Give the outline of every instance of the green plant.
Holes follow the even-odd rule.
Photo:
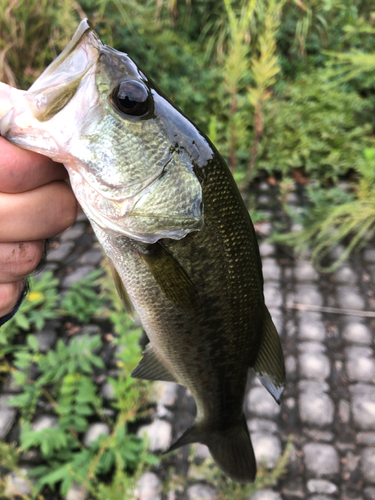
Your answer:
[[[90,319],[98,310],[102,306],[104,301],[104,297],[99,295],[98,291],[95,289],[97,284],[97,279],[102,275],[103,271],[99,269],[90,272],[87,276],[78,282],[73,284],[61,302],[62,314],[74,317],[83,323],[87,323]]]
[[[284,206],[285,210],[298,222],[303,226],[303,230],[293,233],[274,235],[273,240],[293,246],[298,253],[312,247],[312,259],[316,267],[322,271],[332,272],[348,257],[353,250],[361,248],[366,242],[371,240],[375,233],[375,148],[367,148],[357,163],[356,168],[358,178],[356,184],[352,185],[351,191],[347,192],[337,187],[326,190],[318,189],[313,185],[306,188],[310,203],[310,207],[299,214],[292,214],[288,207]],[[345,243],[344,250],[339,257],[332,264],[322,265],[322,259],[340,243]]]
[[[58,280],[53,277],[52,272],[49,271],[42,274],[39,279],[32,277],[30,279],[30,291],[21,305],[17,314],[0,329],[0,356],[12,350],[12,340],[16,334],[32,329],[41,330],[47,320],[52,319],[56,317],[56,308],[58,301],[58,297],[57,288]]]

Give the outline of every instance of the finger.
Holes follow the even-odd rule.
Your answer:
[[[23,290],[25,285],[25,280],[20,281],[11,283],[0,284],[0,318],[8,314],[13,310],[16,305],[19,298]]]
[[[67,172],[63,165],[54,162],[48,157],[22,149],[14,145],[0,137],[0,191],[6,193],[19,193],[31,190],[54,181],[66,179],[68,176]]]
[[[14,242],[42,240],[55,236],[63,231],[73,223],[77,215],[78,204],[69,185],[63,181],[56,181],[33,190],[18,194],[0,194],[0,242]]]
[[[17,282],[25,278],[36,269],[44,253],[45,241],[25,241],[27,242],[9,243],[0,243],[0,284],[12,283]]]

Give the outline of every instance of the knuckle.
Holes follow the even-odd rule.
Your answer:
[[[13,310],[17,302],[21,292],[24,285],[24,283],[22,280],[17,282],[12,283],[0,284],[0,317],[4,316],[9,313]]]
[[[10,244],[0,244],[0,282],[17,282],[27,277],[31,273],[33,272],[38,265],[44,250],[44,241],[31,241],[27,242],[21,242]]]

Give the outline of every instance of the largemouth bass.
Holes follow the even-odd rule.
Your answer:
[[[179,111],[165,97],[129,56],[103,44],[85,19],[80,24],[69,45],[26,92],[0,88],[9,98],[2,106],[6,113],[0,123],[1,135],[20,147],[38,152],[64,164],[69,172],[72,187],[110,261],[117,289],[128,312],[137,311],[150,341],[139,364],[132,375],[143,379],[173,381],[189,388],[196,402],[197,414],[194,424],[171,446],[170,450],[195,441],[206,444],[219,467],[235,481],[252,482],[256,474],[256,462],[243,410],[243,405],[248,369],[253,368],[263,384],[278,402],[283,389],[285,372],[279,337],[264,302],[261,262],[252,222],[227,165],[210,141]]]

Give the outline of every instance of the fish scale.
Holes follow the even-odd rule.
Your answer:
[[[251,366],[267,389],[278,402],[284,387],[285,371],[280,340],[264,301],[261,263],[255,233],[250,217],[227,165],[210,141],[169,101],[128,56],[102,44],[86,19],[81,22],[70,44],[36,81],[28,92],[11,91],[12,105],[1,107],[9,110],[0,122],[1,134],[19,146],[44,154],[64,163],[69,173],[72,187],[109,259],[117,290],[130,315],[137,311],[150,342],[132,376],[152,380],[174,381],[189,388],[197,404],[197,416],[192,426],[171,446],[170,450],[196,441],[206,444],[219,467],[233,479],[242,482],[254,481],[256,473],[256,463],[243,409],[248,370]]]

